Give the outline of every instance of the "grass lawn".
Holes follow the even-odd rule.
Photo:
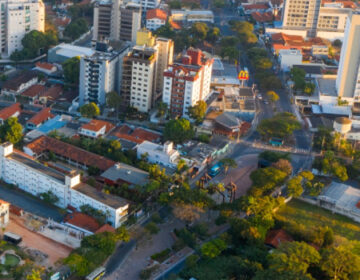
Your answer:
[[[8,266],[14,267],[14,266],[18,265],[20,261],[18,257],[12,254],[5,254],[5,265]]]
[[[279,209],[276,213],[276,218],[282,221],[291,223],[295,223],[305,228],[310,230],[314,229],[315,230],[320,227],[324,227],[327,226],[333,229],[335,234],[346,238],[350,240],[360,240],[360,224],[355,222],[349,218],[338,214],[333,214],[329,211],[325,209],[301,201],[296,199],[293,199],[287,204]]]

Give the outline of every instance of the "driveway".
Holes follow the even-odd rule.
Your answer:
[[[58,208],[52,206],[34,198],[18,190],[11,189],[0,185],[0,198],[12,204],[21,208],[25,211],[45,218],[50,218],[58,222],[62,221],[63,217],[58,210]]]

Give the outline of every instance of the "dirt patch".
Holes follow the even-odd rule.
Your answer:
[[[21,236],[23,240],[20,246],[35,249],[41,252],[46,256],[47,254],[48,258],[44,259],[42,264],[48,266],[53,266],[58,259],[64,258],[68,256],[73,249],[62,244],[56,242],[28,229],[24,224],[24,220],[20,217],[14,215],[10,215],[10,221],[5,230],[12,232]]]

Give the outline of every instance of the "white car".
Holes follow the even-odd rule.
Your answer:
[[[258,96],[259,101],[260,100],[262,100],[262,95],[260,93]]]

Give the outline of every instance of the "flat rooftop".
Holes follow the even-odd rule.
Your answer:
[[[138,185],[142,186],[146,184],[149,180],[149,176],[148,172],[142,170],[132,166],[122,163],[118,163],[111,167],[103,173],[100,175],[103,177],[111,180],[117,182],[115,181],[120,180],[128,182],[134,185]]]
[[[333,96],[335,97],[337,96],[336,87],[336,79],[331,78],[333,79],[318,78],[317,81],[318,87],[321,95],[329,96]]]
[[[129,203],[126,199],[113,195],[106,194],[102,192],[95,189],[95,188],[84,183],[81,183],[76,186],[73,189],[102,203],[109,206],[110,207],[116,209],[129,205]]]
[[[8,156],[8,158],[9,158],[25,165],[40,172],[57,180],[64,184],[65,182],[65,174],[62,173],[54,169],[53,169],[31,159],[27,156],[21,155],[23,154],[15,152]]]

